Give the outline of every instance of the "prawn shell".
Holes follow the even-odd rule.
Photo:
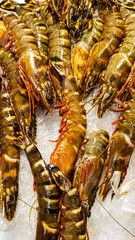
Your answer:
[[[121,6],[120,11],[122,16],[125,20],[125,37],[121,45],[120,46],[119,51],[116,53],[111,57],[105,73],[103,87],[102,85],[101,94],[99,99],[98,116],[100,118],[101,118],[108,107],[110,107],[114,99],[117,95],[124,84],[125,84],[134,62],[135,58],[134,50],[135,46],[134,42],[135,42],[134,30],[135,22],[135,12],[132,10],[127,9]]]
[[[85,240],[86,239],[85,226],[85,222],[84,224],[82,209],[80,203],[79,194],[76,188],[71,188],[67,193],[63,194],[62,198],[61,211],[61,220],[60,235],[60,239],[63,240],[69,239],[73,240],[74,239],[78,240],[81,239]]]
[[[107,147],[109,139],[109,136],[107,132],[103,130],[96,130],[98,131],[93,131],[88,134],[88,138],[85,139],[83,144],[79,152],[76,163],[75,167],[75,171],[74,175],[73,184],[79,191],[80,199],[82,202],[82,206],[87,205],[87,209],[85,210],[89,211],[95,199],[96,194],[104,165],[105,160],[107,155]]]
[[[56,91],[56,94],[59,100],[62,101],[62,84],[63,78],[68,76],[72,72],[71,67],[71,44],[70,35],[66,26],[64,23],[65,22],[59,22],[54,25],[50,26],[48,30],[49,38],[49,69],[50,74],[54,87]]]
[[[9,221],[11,221],[14,216],[16,209],[18,193],[18,178],[19,172],[20,154],[20,150],[19,146],[21,146],[20,142],[22,142],[21,132],[15,116],[15,114],[11,106],[9,93],[7,92],[5,87],[2,87],[1,93],[0,96],[0,130],[1,134],[0,134],[1,156],[1,163],[0,167],[1,169],[2,187],[1,191],[5,218]]]
[[[17,4],[16,7],[16,11],[19,16],[21,16],[22,21],[31,29],[33,33],[36,38],[39,51],[42,58],[43,63],[47,71],[48,59],[48,40],[47,27],[45,25],[37,15],[33,12],[30,10],[26,8],[29,7],[29,4],[27,4],[23,6],[21,6]]]
[[[126,175],[127,170],[130,160],[132,154],[134,149],[135,139],[135,97],[134,93],[135,93],[134,89],[130,89],[131,93],[132,99],[127,102],[126,103],[127,108],[125,110],[120,116],[118,120],[118,123],[115,131],[111,139],[109,144],[107,157],[105,174],[104,172],[103,184],[100,191],[100,195],[104,200],[111,189],[115,183],[115,181],[113,184],[113,176],[118,173],[120,177],[117,185],[117,189],[123,181]],[[134,63],[130,73],[128,79],[134,81],[135,71],[135,63]],[[112,193],[112,198],[114,194],[115,193]]]
[[[33,93],[35,97],[39,102],[40,99],[42,103],[52,114],[52,110],[49,104],[50,103],[52,103],[52,88],[51,83],[47,80],[46,75],[46,70],[42,62],[42,59],[39,52],[36,39],[33,34],[31,30],[25,25],[27,24],[22,23],[20,18],[17,18],[14,14],[10,13],[2,13],[3,15],[3,20],[9,29],[15,43],[16,48],[19,59],[18,64],[19,62],[19,70],[21,74],[26,75],[24,79],[25,84],[32,95]]]
[[[24,136],[26,135],[29,139],[31,142],[31,140],[34,141],[35,140],[36,132],[36,126],[35,113],[34,113],[31,111],[30,110],[31,102],[29,102],[28,95],[28,93],[24,86],[21,84],[21,80],[22,81],[20,76],[16,74],[16,70],[17,62],[15,58],[11,53],[9,50],[4,49],[0,49],[0,63],[3,67],[7,77],[8,81],[8,90],[10,91],[10,95],[12,104],[14,110],[19,124]],[[31,114],[31,118],[30,116]]]
[[[76,80],[76,85],[77,83],[78,88],[82,88],[82,80],[84,72],[85,66],[86,66],[89,55],[89,53],[93,45],[98,41],[101,36],[103,29],[103,25],[100,19],[97,15],[93,14],[92,23],[92,27],[89,29],[84,30],[84,32],[79,42],[77,42],[74,46],[72,50],[72,57],[71,61],[72,61],[73,74]]]
[[[104,13],[105,20],[103,33],[100,39],[93,47],[90,52],[88,61],[87,65],[85,69],[83,81],[84,87],[84,96],[87,96],[93,87],[98,85],[97,84],[99,83],[101,74],[105,69],[107,66],[110,57],[115,51],[118,47],[124,36],[124,21],[123,21],[120,13],[116,7],[117,6],[112,6],[111,9],[108,9],[107,13]]]
[[[62,172],[67,176],[70,177],[74,167],[74,164],[75,160],[84,138],[86,130],[86,113],[82,102],[81,101],[77,87],[75,81],[75,80],[72,75],[70,76],[69,76],[63,80],[63,100],[65,112],[63,115],[62,123],[62,129],[55,148],[50,158],[50,162],[59,167]]]
[[[25,150],[27,157],[31,167],[32,172],[34,177],[34,181],[36,186],[37,196],[39,206],[38,213],[38,218],[36,234],[36,240],[48,239],[52,240],[57,239],[58,228],[59,224],[58,220],[59,212],[59,203],[60,193],[58,188],[53,180],[53,179],[47,167],[47,166],[35,144],[28,144]]]

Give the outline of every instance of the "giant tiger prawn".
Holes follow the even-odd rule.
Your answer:
[[[134,103],[134,64],[131,70],[134,59],[129,57],[130,63],[123,82],[123,75],[119,75],[122,84],[118,88],[119,94],[126,103],[127,108],[122,109],[123,113],[117,121],[117,127],[113,136],[109,142],[108,132],[101,129],[95,130],[87,134],[87,127],[90,123],[85,110],[86,96],[99,84],[101,89],[93,101],[101,108],[101,102],[107,106],[103,101],[104,86],[108,84],[106,80],[109,69],[112,63],[111,59],[116,58],[120,51],[124,51],[127,38],[132,38],[132,29],[128,29],[130,18],[133,25],[134,13],[134,3],[130,1],[113,1],[97,0],[97,4],[93,1],[54,1],[50,0],[42,2],[30,0],[23,4],[5,0],[0,3],[1,12],[0,35],[0,64],[2,68],[0,91],[0,114],[1,118],[0,147],[0,178],[1,182],[0,193],[0,208],[9,222],[16,216],[16,210],[18,194],[18,183],[20,156],[20,149],[25,152],[34,178],[34,187],[37,193],[38,211],[36,234],[36,240],[54,240],[89,239],[89,228],[87,228],[87,218],[91,216],[91,210],[95,201],[97,189],[101,187],[100,194],[104,199],[111,188],[111,179],[114,172],[118,169],[121,173],[120,184],[125,176],[131,154],[134,148],[133,133],[134,129],[128,128],[127,124],[133,128],[134,122],[132,107]],[[59,109],[60,121],[59,136],[56,141],[56,145],[50,156],[50,164],[47,164],[47,159],[43,158],[37,146],[37,135],[36,112],[40,105],[47,111],[48,117],[54,118],[55,109]],[[122,136],[126,136],[123,148],[125,154],[128,144],[129,155],[123,155],[123,161],[119,163],[119,158],[117,162],[118,166],[111,161],[113,152],[113,144],[120,134],[122,129],[124,131]],[[102,65],[100,69],[95,68],[91,72],[93,61],[97,56],[96,64]],[[100,187],[99,182],[105,165],[106,167],[103,182]],[[116,102],[124,106],[120,99],[115,99]],[[98,116],[102,117],[102,113],[98,109]],[[95,5],[99,12],[99,16],[95,11]],[[109,104],[113,101],[109,98]]]

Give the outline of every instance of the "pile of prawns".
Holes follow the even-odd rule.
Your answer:
[[[82,0],[78,1],[68,0],[48,0],[41,3],[34,0],[28,0],[23,5],[10,0],[3,0],[0,4],[0,65],[2,69],[0,80],[0,180],[2,184],[0,188],[0,210],[4,212],[5,218],[10,222],[14,216],[17,204],[18,190],[18,181],[20,157],[20,149],[24,150],[28,159],[33,174],[38,203],[38,216],[36,234],[36,240],[56,240],[89,239],[87,228],[87,217],[90,217],[91,208],[94,202],[103,170],[105,168],[104,175],[100,190],[100,197],[105,198],[112,187],[111,180],[116,172],[120,172],[119,186],[123,182],[134,147],[135,141],[135,92],[134,88],[135,70],[135,3],[131,0],[120,1],[116,0]],[[36,109],[40,103],[50,114],[54,114],[54,109],[58,107],[61,120],[58,139],[54,150],[50,157],[50,164],[46,164],[35,143],[36,137]],[[96,87],[100,87],[97,95],[93,97],[93,105],[98,107],[97,115],[100,119],[105,112],[114,102],[118,103],[118,109],[111,109],[122,113],[116,122],[116,128],[110,140],[108,132],[100,129],[86,134],[87,121],[84,106],[86,98]]]

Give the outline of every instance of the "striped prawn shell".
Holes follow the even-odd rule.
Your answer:
[[[48,165],[51,175],[58,186],[63,193],[60,200],[61,215],[60,216],[60,222],[59,239],[62,240],[70,240],[74,239],[78,240],[82,240],[86,239],[86,235],[85,230],[86,230],[85,225],[85,219],[83,219],[83,214],[79,196],[79,193],[77,189],[73,187],[72,186],[71,182],[69,180],[57,166],[52,164]]]
[[[75,42],[77,43],[80,39],[83,33],[83,30],[88,28],[89,24],[89,20],[90,22],[92,18],[92,12],[95,0],[80,0],[82,1],[78,1],[79,6],[78,7],[79,11],[79,15],[76,20],[75,19],[75,18],[72,19],[72,23],[71,25],[70,32],[73,44]],[[73,3],[75,2],[74,0]],[[73,21],[75,20],[75,22]]]
[[[10,221],[11,221],[14,216],[16,208],[18,192],[18,176],[19,172],[20,154],[19,143],[19,137],[21,141],[21,136],[19,135],[20,131],[15,115],[10,103],[10,97],[8,92],[4,91],[0,94],[0,128],[1,136],[0,134],[1,156],[1,166],[0,166],[2,174],[2,199],[4,207],[4,214],[6,219]]]
[[[49,104],[52,103],[53,94],[52,91],[52,87],[50,82],[46,77],[46,70],[43,64],[38,48],[37,41],[31,30],[27,27],[25,23],[22,23],[21,19],[11,13],[4,13],[3,11],[2,16],[3,14],[3,20],[13,38],[13,40],[15,44],[17,55],[19,58],[18,63],[19,61],[20,71],[21,73],[26,75],[26,78],[25,83],[29,91],[30,84],[31,86],[31,91],[34,95],[38,101],[40,100],[45,108],[47,108],[50,113],[52,113],[52,110]]]
[[[59,21],[56,15],[51,13],[51,9],[47,6],[49,5],[45,5],[42,9],[41,12],[41,16],[44,22],[47,26],[48,27],[49,47],[49,72],[55,89],[57,98],[61,103],[62,99],[62,82],[64,77],[68,76],[72,72],[71,67],[71,43],[70,34],[67,28],[65,23],[61,20]]]
[[[11,54],[9,50],[4,49],[0,49],[0,63],[4,69],[6,76],[8,80],[8,90],[10,90],[10,94],[12,105],[16,115],[18,122],[23,133],[25,135],[29,138],[30,142],[32,139],[33,141],[35,140],[36,132],[36,124],[35,113],[33,113],[30,109],[30,104],[28,97],[28,93],[21,84],[21,79],[19,75],[18,78],[20,79],[20,83],[19,80],[17,78],[16,74],[16,70],[17,62],[13,55]],[[29,123],[30,116],[31,114],[31,120]],[[20,89],[18,89],[18,86],[20,86]]]
[[[120,10],[122,16],[124,20],[125,28],[125,37],[119,48],[119,51],[117,52],[110,58],[109,63],[106,70],[104,78],[104,82],[102,86],[101,93],[98,103],[99,103],[98,108],[98,116],[101,118],[106,110],[112,105],[114,99],[119,91],[126,82],[129,74],[134,63],[135,59],[135,50],[134,52],[135,46],[135,10],[124,8],[126,7],[121,7]]]
[[[64,2],[62,14],[64,15],[62,16],[68,27],[68,28],[72,28],[76,22],[79,17],[79,5],[81,1],[79,0],[80,1],[76,0],[65,0]]]
[[[123,6],[126,8],[130,9],[135,10],[135,4],[134,0],[112,0],[112,2],[113,2],[120,7]]]
[[[30,144],[25,149],[28,160],[30,164],[31,168],[34,178],[34,180],[36,187],[38,202],[39,206],[38,211],[38,218],[36,236],[36,240],[53,240],[57,239],[58,228],[59,224],[58,220],[59,210],[59,199],[60,195],[59,190],[52,178],[42,157],[35,144]]]
[[[22,6],[17,4],[16,9],[17,14],[21,17],[22,21],[31,29],[33,33],[36,38],[39,51],[42,58],[43,63],[47,71],[48,61],[48,40],[47,27],[36,14],[37,13],[32,12],[31,10],[27,9],[27,3],[26,5],[22,7]]]
[[[115,131],[115,132],[112,136],[109,143],[107,155],[106,167],[102,184],[100,191],[100,196],[102,196],[104,200],[105,199],[108,193],[112,188],[113,184],[114,185],[113,189],[117,189],[123,181],[126,175],[128,166],[134,149],[135,147],[135,89],[130,88],[130,92],[132,97],[126,104],[127,108],[122,112],[117,121],[117,125]],[[130,81],[134,81],[135,75],[135,61],[130,72],[128,79]],[[113,191],[112,196],[113,197],[114,196],[114,192]],[[115,178],[116,180],[117,178],[116,183],[115,182]],[[113,179],[112,181],[110,180]]]
[[[101,74],[105,69],[111,56],[119,46],[123,38],[124,34],[124,21],[123,21],[120,13],[116,6],[112,6],[111,8],[106,8],[108,9],[103,12],[103,15],[104,27],[102,35],[100,39],[92,48],[90,52],[88,61],[87,65],[85,69],[83,80],[84,84],[84,95],[90,94],[89,93],[93,87],[97,85],[100,79]]]
[[[64,4],[64,0],[49,0],[48,2],[50,7],[54,13],[55,11],[59,18],[63,17],[62,16],[62,11]]]
[[[46,1],[42,3],[40,7],[40,13],[42,21],[44,22],[47,27],[55,24],[59,21],[59,20],[58,16],[53,12],[52,14],[52,11],[47,1]]]
[[[98,15],[93,14],[92,21],[92,25],[90,29],[88,29],[84,30],[83,34],[79,42],[77,42],[74,46],[72,50],[72,60],[73,74],[76,80],[76,83],[79,89],[83,88],[82,87],[82,80],[84,72],[85,66],[87,65],[87,61],[89,56],[90,51],[94,44],[98,41],[101,36],[103,29],[103,25],[101,20]]]
[[[49,59],[52,63],[53,65],[59,73],[61,76],[65,77],[69,74],[71,73],[71,44],[70,35],[66,26],[64,22],[60,21],[54,25],[49,26],[48,32],[49,36]]]
[[[61,0],[57,0],[59,1],[54,0],[50,0],[49,3],[49,5],[52,10],[52,12],[55,12],[59,18],[60,19],[62,19],[66,24],[70,32],[71,36],[73,42],[77,41],[78,38],[79,40],[83,30],[83,29],[87,27],[88,22],[91,18],[91,10],[93,6],[94,0],[88,0],[90,1],[84,0]]]
[[[73,170],[76,157],[84,139],[86,131],[86,112],[85,110],[78,91],[77,88],[75,80],[72,75],[70,75],[63,80],[63,103],[64,105],[63,110],[64,108],[63,117],[61,123],[61,128],[59,138],[58,138],[56,146],[50,158],[50,163],[54,164],[60,168],[64,173],[67,177],[72,178],[72,172]]]
[[[86,238],[85,227],[85,223],[84,223],[82,210],[80,202],[78,190],[75,188],[73,188],[68,191],[68,192],[63,194],[61,202],[62,202],[61,207],[61,215],[60,234],[60,240],[85,240]]]

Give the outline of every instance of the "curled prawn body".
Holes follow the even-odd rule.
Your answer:
[[[70,176],[71,178],[71,175],[74,165],[75,160],[84,138],[86,130],[86,113],[83,104],[80,99],[79,92],[77,91],[77,87],[75,81],[75,80],[72,75],[70,75],[63,80],[63,98],[64,110],[63,117],[61,123],[60,135],[57,141],[57,143],[53,153],[52,154],[50,158],[50,162],[56,165],[64,172],[66,176]]]
[[[75,167],[75,171],[74,175],[73,184],[79,191],[80,199],[81,200],[84,211],[86,211],[86,216],[90,216],[90,212],[89,212],[92,206],[95,199],[96,194],[101,176],[107,151],[107,147],[109,139],[109,136],[107,132],[103,130],[96,130],[98,131],[93,131],[88,134],[88,138],[85,139],[83,144],[79,152],[76,163]]]
[[[101,36],[103,29],[103,25],[101,20],[97,15],[93,14],[92,21],[92,25],[90,29],[88,29],[84,30],[83,34],[79,42],[74,45],[72,52],[72,65],[74,78],[76,79],[76,83],[79,89],[83,88],[82,87],[82,80],[84,72],[85,66],[87,65],[87,61],[89,56],[89,53],[94,44],[98,41]]]
[[[37,100],[42,102],[43,106],[45,106],[52,114],[52,112],[51,108],[49,104],[52,100],[52,95],[51,83],[47,81],[46,80],[46,71],[44,65],[43,65],[41,56],[40,56],[38,48],[36,39],[33,34],[31,30],[24,24],[26,23],[22,23],[20,18],[16,17],[14,14],[10,13],[2,13],[3,17],[3,20],[13,38],[15,45],[18,58],[19,70],[22,75],[24,79],[24,82],[26,86],[30,93],[30,94],[34,94]]]
[[[103,196],[103,199],[105,199],[108,193],[111,188],[111,180],[115,175],[116,172],[117,176],[120,172],[119,176],[118,187],[122,183],[127,171],[128,166],[132,153],[134,149],[135,139],[135,101],[134,88],[132,91],[132,96],[133,98],[126,103],[126,110],[120,115],[116,130],[110,141],[108,151],[106,164],[106,168],[104,176],[103,183],[102,188],[101,186],[100,196]],[[133,76],[134,79],[135,74],[135,70],[134,71],[133,68],[135,69],[135,64],[134,63],[132,70],[129,76],[129,77]]]
[[[8,81],[8,90],[10,91],[10,95],[12,104],[14,110],[21,129],[24,135],[25,135],[29,138],[30,142],[31,140],[33,141],[35,140],[36,132],[36,124],[35,113],[32,111],[31,106],[31,101],[30,103],[28,97],[28,93],[27,91],[21,83],[21,77],[20,80],[17,79],[16,70],[17,61],[16,61],[15,57],[11,54],[9,50],[4,49],[0,49],[0,64],[3,67],[7,77]],[[19,85],[20,89],[18,87]]]
[[[110,7],[109,8],[108,6],[106,12],[105,10],[102,12],[104,25],[103,33],[99,41],[93,47],[90,52],[88,61],[87,65],[85,69],[83,80],[84,90],[84,95],[88,95],[92,88],[98,84],[99,82],[100,76],[102,72],[106,67],[108,63],[110,57],[115,51],[118,47],[124,35],[124,21],[123,21],[120,13],[116,6],[115,5]]]
[[[121,14],[125,20],[125,37],[119,49],[118,53],[116,53],[111,57],[105,73],[104,82],[102,87],[101,94],[99,99],[98,116],[102,117],[107,108],[112,104],[113,100],[117,95],[118,91],[119,91],[126,81],[130,72],[132,66],[135,60],[135,11],[130,9],[126,9],[125,7],[121,7],[120,10]]]
[[[19,128],[15,114],[11,106],[10,100],[10,96],[7,90],[3,85],[2,88],[0,95],[0,139],[1,157],[0,155],[1,160],[0,164],[1,174],[1,189],[2,201],[4,208],[4,212],[5,218],[9,221],[11,221],[14,216],[16,208],[17,203],[18,189],[18,176],[19,172],[20,154],[20,150],[19,146],[21,146],[21,132]]]
[[[38,218],[36,234],[36,240],[56,240],[58,235],[58,229],[59,223],[58,219],[59,213],[59,203],[60,193],[59,189],[56,185],[47,167],[47,166],[35,144],[32,143],[27,145],[25,150],[28,160],[30,164],[31,168],[34,178],[34,180],[36,187],[38,202],[39,206],[38,211]]]
[[[49,5],[44,5],[41,9],[41,16],[44,21],[48,27],[49,47],[49,72],[55,89],[57,98],[60,103],[62,100],[62,83],[63,77],[65,77],[72,73],[71,66],[71,44],[70,35],[68,30],[64,22],[60,20],[60,22],[58,19],[56,15],[51,13],[51,9],[47,6]]]

